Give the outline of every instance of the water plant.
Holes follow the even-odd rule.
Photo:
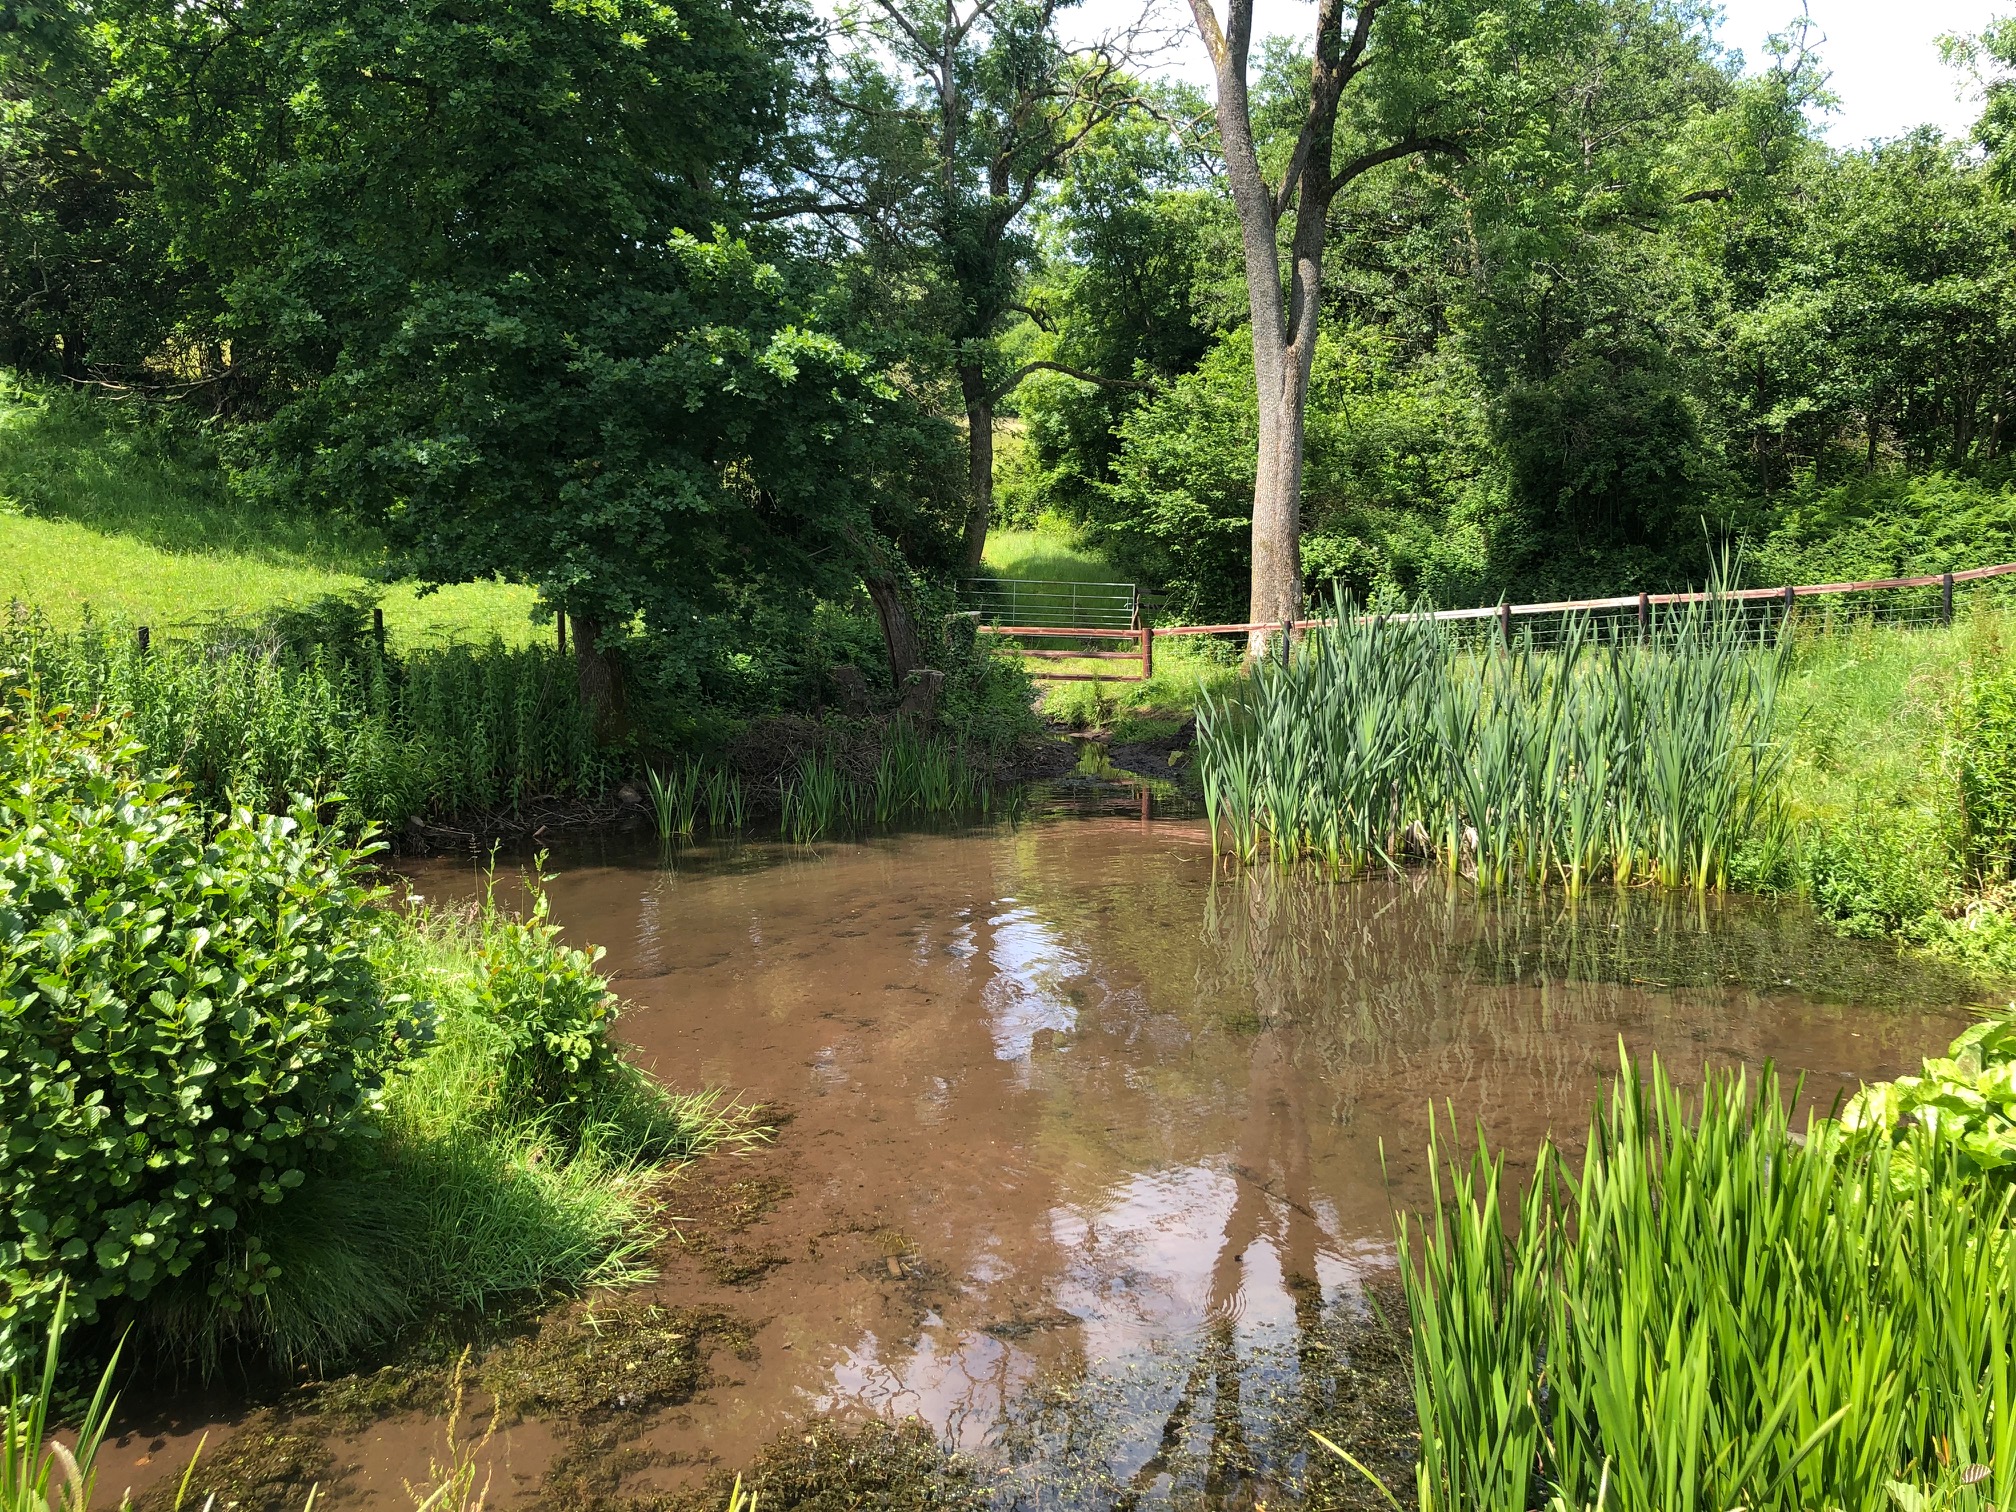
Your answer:
[[[535,796],[597,794],[613,777],[617,763],[582,710],[572,665],[548,648],[448,646],[396,656],[379,649],[355,604],[339,603],[254,625],[218,624],[184,638],[152,637],[143,647],[133,626],[92,623],[61,633],[33,614],[0,615],[0,665],[34,678],[47,702],[117,716],[129,737],[144,745],[157,765],[177,767],[200,801],[218,810],[237,800],[255,808],[279,808],[295,793],[323,799],[339,793],[345,821],[395,823],[417,814],[513,806]]]
[[[1627,1058],[1577,1169],[1546,1146],[1510,1227],[1502,1159],[1483,1151],[1437,1180],[1434,1215],[1400,1233],[1422,1439],[1416,1491],[1422,1509],[1603,1506],[1623,1512],[1702,1512],[1739,1506],[1769,1512],[1821,1507],[1868,1512],[1890,1507],[1895,1487],[1963,1486],[1973,1505],[2010,1506],[2016,1486],[2016,1245],[2008,1187],[1972,1178],[1922,1129],[1909,1180],[1898,1180],[1889,1147],[1853,1144],[1823,1119],[1794,1134],[1777,1077],[1710,1077],[1692,1108],[1654,1063],[1648,1083]]]
[[[703,769],[698,762],[689,759],[665,772],[647,767],[646,781],[658,837],[665,844],[675,839],[691,839],[695,831]]]
[[[1310,858],[1337,875],[1424,855],[1489,887],[1559,879],[1572,893],[1601,877],[1704,889],[1725,886],[1734,849],[1746,836],[1782,832],[1782,751],[1773,734],[1781,649],[1757,641],[1741,614],[1715,600],[1662,612],[1650,635],[1600,633],[1584,619],[1569,617],[1556,644],[1542,647],[1529,629],[1508,647],[1467,646],[1441,623],[1422,618],[1361,617],[1339,600],[1332,624],[1311,630],[1293,657],[1258,665],[1236,689],[1204,697],[1198,711],[1198,771],[1215,852],[1225,847],[1240,864]]]
[[[73,1441],[67,1445],[52,1434],[52,1411],[57,1397],[61,1342],[66,1323],[66,1299],[59,1299],[49,1319],[40,1375],[27,1381],[11,1370],[0,1384],[0,1512],[89,1512],[95,1485],[95,1460],[117,1401],[112,1390],[120,1352],[115,1348],[77,1425]]]

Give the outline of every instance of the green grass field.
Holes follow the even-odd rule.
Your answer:
[[[199,438],[175,437],[112,404],[71,395],[26,393],[0,376],[0,606],[13,601],[41,611],[59,626],[74,626],[87,616],[123,618],[167,631],[336,594],[379,592],[392,642],[401,648],[457,639],[525,644],[551,633],[531,618],[537,595],[528,587],[495,583],[461,584],[423,595],[413,583],[384,583],[385,549],[369,533],[326,519],[255,512],[229,497]]]
[[[1117,573],[1101,552],[1079,545],[1068,532],[1058,529],[1041,528],[990,531],[983,556],[983,571],[988,575],[1014,579],[1089,582],[1115,582]]]

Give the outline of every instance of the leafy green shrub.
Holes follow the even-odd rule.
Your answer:
[[[1905,808],[1880,810],[1864,805],[1842,823],[1827,825],[1809,838],[1802,863],[1809,895],[1816,909],[1846,935],[1874,939],[1892,935],[1921,940],[1953,897],[1957,880],[1950,839],[1936,816]]]
[[[40,712],[18,688],[0,727],[0,1146],[0,1368],[12,1368],[67,1286],[84,1320],[113,1299],[137,1300],[204,1259],[213,1239],[302,1183],[311,1159],[366,1102],[384,1025],[383,995],[358,927],[372,896],[357,880],[362,853],[335,842],[303,807],[279,818],[237,809],[213,826],[172,782],[140,774],[137,747],[111,725]],[[259,1287],[263,1257],[243,1251],[215,1269],[209,1288],[226,1295]]]
[[[614,1020],[615,997],[594,967],[605,953],[600,946],[588,952],[563,945],[551,920],[548,895],[538,887],[529,919],[517,920],[487,909],[480,926],[475,997],[478,1012],[501,1037],[500,1110],[506,1118],[580,1113],[608,1083],[621,1060],[608,1032]]]

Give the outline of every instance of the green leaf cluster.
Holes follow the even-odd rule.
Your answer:
[[[10,1367],[41,1331],[66,1286],[82,1319],[117,1299],[136,1301],[214,1256],[214,1241],[303,1182],[309,1161],[371,1097],[385,1027],[385,1001],[359,926],[373,895],[360,879],[362,855],[320,830],[311,809],[262,816],[240,808],[213,822],[166,779],[141,774],[138,749],[109,724],[58,713],[43,715],[19,688],[0,720],[0,1241],[0,1359]],[[241,1253],[207,1279],[213,1296],[256,1295],[262,1287],[260,1254]]]
[[[1899,1146],[1904,1159],[1911,1159],[1915,1148],[1908,1137],[1912,1127],[1921,1127],[1956,1152],[1966,1172],[2016,1178],[2016,1009],[1971,1026],[1952,1043],[1946,1056],[1924,1061],[1921,1073],[1864,1088],[1842,1112],[1841,1127],[1853,1137]]]

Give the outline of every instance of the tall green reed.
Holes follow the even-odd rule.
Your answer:
[[[2009,1189],[1969,1179],[1931,1147],[1917,1153],[1928,1179],[1897,1181],[1887,1149],[1854,1149],[1824,1120],[1795,1135],[1778,1079],[1710,1078],[1691,1109],[1655,1063],[1647,1086],[1627,1059],[1578,1171],[1545,1146],[1515,1221],[1508,1227],[1502,1160],[1483,1151],[1444,1178],[1438,1147],[1434,1216],[1400,1232],[1422,1448],[1417,1471],[1418,1505],[1426,1509],[1611,1508],[1619,1512],[1791,1512],[1818,1507],[1879,1512],[1900,1488],[1948,1486],[1951,1506],[2010,1506],[2016,1497],[2016,1250]]]
[[[537,796],[599,793],[614,775],[614,761],[580,706],[572,666],[550,650],[452,646],[394,657],[381,651],[369,635],[332,634],[314,643],[271,632],[215,627],[196,639],[155,638],[144,651],[131,627],[98,623],[59,633],[34,616],[0,618],[0,666],[37,677],[47,702],[116,713],[156,760],[180,767],[200,799],[220,807],[230,798],[268,808],[297,793],[320,797],[341,793],[346,818],[392,823],[417,814],[509,807]]]
[[[1731,856],[1747,837],[1782,833],[1783,750],[1773,737],[1782,652],[1753,638],[1739,611],[1713,600],[1663,611],[1650,636],[1600,634],[1585,618],[1569,617],[1558,644],[1543,649],[1529,630],[1508,648],[1466,646],[1439,621],[1361,617],[1340,600],[1332,625],[1314,629],[1289,661],[1262,663],[1231,692],[1205,695],[1198,716],[1198,770],[1215,852],[1223,845],[1237,861],[1310,859],[1341,875],[1422,853],[1493,888],[1558,879],[1573,892],[1601,877],[1706,889],[1726,885]]]
[[[856,781],[826,752],[814,752],[804,756],[783,780],[780,789],[783,833],[794,842],[807,845],[845,828],[909,818],[939,819],[992,811],[996,795],[984,770],[971,763],[959,746],[925,735],[906,721],[894,724],[866,781]]]

